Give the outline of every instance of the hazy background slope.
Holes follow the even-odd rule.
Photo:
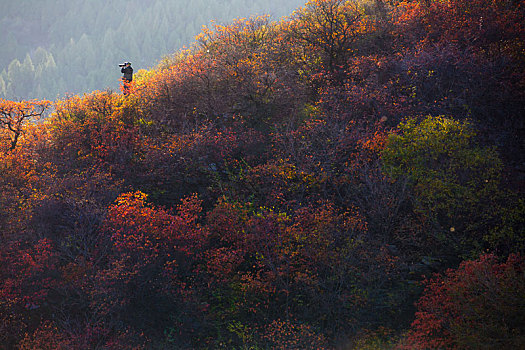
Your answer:
[[[212,20],[219,23],[229,23],[234,18],[268,14],[274,19],[290,14],[298,7],[304,4],[304,0],[191,0],[92,0],[88,1],[70,0],[0,0],[0,97],[13,100],[37,98],[55,99],[69,93],[76,94],[106,88],[117,89],[120,73],[117,64],[126,60],[132,61],[135,70],[153,67],[160,58],[192,43],[204,25],[209,25]]]

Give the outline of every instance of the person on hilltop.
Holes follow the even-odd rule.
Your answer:
[[[118,65],[121,67],[121,71],[123,74],[122,80],[123,80],[124,87],[123,91],[125,95],[129,95],[129,87],[133,79],[133,69],[131,66],[131,62],[126,62],[123,64]]]

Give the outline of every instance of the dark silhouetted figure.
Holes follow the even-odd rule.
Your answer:
[[[122,65],[119,66],[123,67],[121,69],[122,74],[123,72],[123,76],[122,78],[124,87],[122,92],[126,95],[130,94],[129,93],[129,88],[133,78],[133,69],[130,62],[126,62]]]

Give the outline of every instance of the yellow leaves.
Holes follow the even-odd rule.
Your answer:
[[[46,100],[39,101],[37,100],[16,102],[2,99],[0,99],[0,131],[6,135],[10,145],[0,145],[4,152],[14,150],[24,131],[23,126],[26,120],[33,118],[34,119],[38,119],[45,111],[49,107],[50,102]]]
[[[131,205],[129,204],[137,205],[140,207],[144,207],[144,204],[147,198],[147,194],[144,193],[140,191],[135,191],[137,192],[129,193],[125,193],[119,196],[114,202],[118,205]]]
[[[374,22],[356,2],[337,0],[324,0],[322,1],[311,1],[307,3],[306,7],[296,12],[293,17],[288,28],[290,36],[297,41],[296,45],[307,49],[309,57],[306,61],[311,65],[317,58],[321,58],[321,67],[330,71],[345,63],[346,59],[356,52],[356,43],[360,37],[375,30]]]

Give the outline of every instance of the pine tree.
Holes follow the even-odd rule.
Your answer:
[[[5,96],[6,90],[6,86],[5,82],[3,78],[3,74],[0,74],[0,98],[6,97]]]

